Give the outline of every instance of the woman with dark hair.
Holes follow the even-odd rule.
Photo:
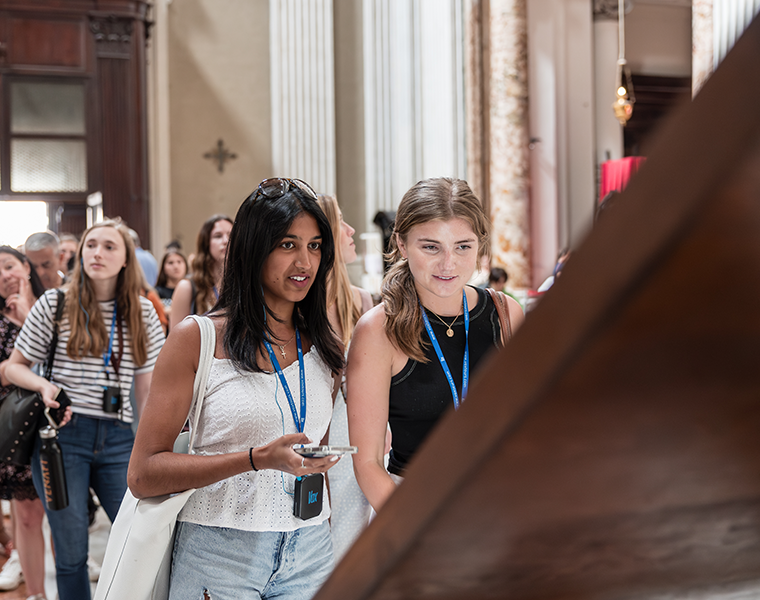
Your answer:
[[[179,283],[185,278],[188,272],[188,265],[187,260],[181,250],[173,248],[167,249],[161,261],[158,278],[155,288],[163,304],[166,315],[170,318],[174,291]]]
[[[501,330],[497,308],[487,291],[466,285],[481,259],[490,255],[490,223],[478,199],[464,180],[437,178],[419,181],[404,196],[398,208],[391,243],[392,266],[384,278],[382,290],[383,303],[369,311],[357,324],[349,353],[347,373],[348,420],[351,443],[359,448],[353,463],[358,483],[373,508],[378,511],[392,493],[417,449],[445,411],[465,400],[470,372],[490,350],[497,348],[500,342]],[[523,319],[522,310],[514,300],[506,299],[512,329],[516,329]],[[388,471],[384,464],[386,423],[391,427],[392,441]]]
[[[0,529],[0,542],[3,552],[9,559],[0,572],[0,591],[14,590],[25,579],[28,594],[34,598],[44,598],[44,540],[42,530],[44,511],[42,504],[34,488],[30,466],[21,466],[10,463],[0,462],[0,498],[11,501],[11,523],[13,534],[9,537],[4,529]],[[15,388],[4,376],[8,358],[12,352],[16,338],[32,306],[44,292],[44,288],[36,272],[24,255],[9,246],[0,246],[0,399]]]
[[[229,240],[228,259],[219,298],[209,316],[216,332],[216,347],[200,412],[193,454],[173,453],[173,445],[190,409],[201,344],[200,326],[193,318],[176,325],[158,362],[145,415],[139,426],[129,472],[129,486],[135,496],[142,499],[196,488],[179,516],[173,557],[170,599],[210,598],[311,598],[334,566],[328,519],[330,512],[323,475],[335,462],[329,458],[306,458],[293,451],[294,444],[326,443],[337,379],[344,365],[341,349],[331,330],[326,311],[327,276],[333,262],[334,242],[330,227],[312,189],[299,180],[271,179],[263,181],[239,208]],[[312,517],[294,515],[294,489],[309,480],[324,499],[321,510]]]
[[[83,235],[71,279],[67,285],[50,381],[34,373],[30,366],[46,361],[54,333],[59,298],[57,290],[49,290],[34,304],[18,336],[5,373],[8,380],[20,387],[39,392],[46,406],[59,409],[56,397],[60,389],[72,400],[58,433],[66,473],[69,506],[61,510],[46,510],[54,542],[57,587],[60,600],[89,600],[91,592],[87,566],[89,517],[88,512],[89,489],[93,489],[110,520],[115,518],[126,490],[127,467],[134,439],[131,427],[133,417],[129,396],[133,381],[138,412],[145,403],[155,360],[164,341],[164,335],[152,303],[140,295],[142,274],[127,227],[119,220],[106,220],[90,227]],[[33,480],[39,495],[43,489],[38,440],[32,460]]]
[[[192,262],[192,278],[179,281],[172,297],[172,309],[169,324],[170,331],[187,316],[192,314],[201,315],[209,311],[219,298],[229,238],[232,227],[232,219],[226,215],[218,214],[209,218],[201,227],[197,240],[197,250]]]

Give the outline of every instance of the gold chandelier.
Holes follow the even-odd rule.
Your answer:
[[[625,0],[618,0],[619,51],[619,58],[617,62],[616,89],[616,99],[612,105],[613,110],[616,117],[622,126],[625,126],[628,121],[632,116],[635,99],[631,74],[625,58]]]

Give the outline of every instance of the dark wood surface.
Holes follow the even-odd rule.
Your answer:
[[[416,456],[405,481],[335,571],[314,600],[495,598],[564,600],[589,599],[752,598],[760,596],[760,216],[760,79],[746,76],[760,69],[760,22],[754,23],[694,101],[668,120],[654,142],[650,158],[618,202],[569,261],[562,275],[506,349],[493,357],[476,376],[462,409],[445,417]]]
[[[72,193],[17,193],[10,189],[9,133],[5,116],[0,168],[2,172],[0,200],[42,200],[64,208],[64,220],[79,223],[87,194],[98,191],[103,193],[104,215],[123,217],[149,246],[149,198],[147,149],[146,56],[145,58],[147,2],[141,0],[0,0],[0,89],[7,88],[11,78],[53,81],[75,80],[86,84],[87,191]]]

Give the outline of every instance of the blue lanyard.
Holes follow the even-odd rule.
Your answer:
[[[276,371],[286,395],[292,414],[297,431],[301,433],[304,432],[306,417],[306,394],[305,371],[302,347],[300,335],[297,327],[295,331],[297,346],[300,380],[300,409],[301,415],[300,420],[296,410],[295,403],[287,382],[278,361],[268,340],[264,339],[264,344],[268,352],[272,364]]]
[[[104,368],[107,377],[108,373],[108,366],[111,360],[113,347],[113,343],[115,327],[117,319],[117,304],[114,300],[114,308],[111,327],[110,331],[109,340],[107,351],[103,354]]]
[[[458,409],[460,405],[460,401],[450,369],[447,363],[424,308],[420,302],[420,305],[424,323],[426,330],[434,348],[450,387],[455,408]],[[465,349],[463,361],[462,390],[462,402],[466,398],[468,389],[469,371],[469,317],[468,306],[465,292],[463,289],[463,305],[465,332]]]
[[[219,300],[219,293],[216,286],[214,284],[213,288],[213,292],[217,301]]]

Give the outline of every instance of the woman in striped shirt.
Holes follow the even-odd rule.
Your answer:
[[[164,334],[152,304],[140,295],[140,269],[127,228],[118,219],[95,224],[85,232],[71,279],[66,288],[64,308],[60,323],[51,381],[34,374],[30,367],[46,360],[54,331],[58,296],[55,290],[46,292],[33,306],[17,338],[15,348],[6,367],[6,378],[16,385],[39,392],[47,406],[57,408],[56,394],[62,388],[71,400],[72,406],[66,412],[59,435],[66,470],[69,506],[62,510],[47,512],[55,546],[56,574],[60,600],[89,600],[90,586],[87,569],[88,531],[87,501],[90,487],[94,489],[109,518],[114,520],[126,489],[127,469],[134,439],[131,427],[133,416],[128,394],[134,380],[138,412],[144,404],[150,384],[153,366],[164,341]],[[38,494],[42,495],[42,479],[38,455],[39,443],[32,461],[34,481]]]

